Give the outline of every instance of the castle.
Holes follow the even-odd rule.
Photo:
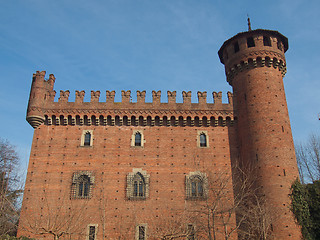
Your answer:
[[[228,92],[228,103],[222,103],[222,92],[213,92],[214,103],[207,103],[207,92],[198,92],[198,103],[191,103],[191,92],[183,92],[183,103],[176,103],[176,92],[167,91],[168,101],[164,103],[160,101],[161,92],[152,91],[153,102],[145,102],[146,91],[137,91],[137,102],[131,102],[131,91],[121,91],[122,102],[114,102],[115,91],[106,91],[106,102],[99,102],[100,91],[91,91],[91,102],[83,102],[85,91],[76,91],[75,102],[68,102],[69,91],[60,91],[59,102],[54,102],[55,93],[54,88],[55,78],[52,74],[45,80],[45,72],[36,72],[33,77],[26,119],[34,129],[34,133],[19,227],[18,235],[30,236],[39,239],[85,239],[90,240],[113,239],[201,239],[238,239],[240,218],[234,206],[240,191],[236,186],[240,183],[235,176],[236,166],[243,172],[250,173],[249,168],[255,169],[254,183],[265,198],[267,207],[272,210],[268,231],[276,239],[300,239],[300,232],[289,209],[290,202],[288,196],[291,184],[298,176],[297,166],[283,83],[286,68],[285,53],[288,48],[288,39],[277,31],[258,29],[240,33],[224,42],[218,53],[221,61],[225,66],[227,81],[233,88],[233,94]]]

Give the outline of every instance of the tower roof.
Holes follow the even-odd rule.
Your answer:
[[[247,35],[259,35],[266,34],[275,36],[280,39],[283,43],[284,47],[284,52],[286,52],[288,48],[288,38],[283,35],[277,31],[262,29],[257,29],[251,31],[241,32],[229,39],[225,41],[218,52],[219,57],[222,64],[223,63],[224,65],[223,52],[225,47],[231,42],[237,38]]]

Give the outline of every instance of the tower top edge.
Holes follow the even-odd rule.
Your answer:
[[[286,52],[287,51],[289,46],[288,43],[288,38],[283,35],[277,31],[273,30],[261,29],[255,29],[257,30],[252,30],[244,32],[241,32],[237,34],[229,39],[225,41],[221,47],[218,52],[219,58],[221,63],[224,64],[223,53],[223,52],[227,45],[228,45],[236,39],[239,38],[246,36],[259,35],[265,34],[274,36],[280,39],[282,42],[284,46],[284,52]]]

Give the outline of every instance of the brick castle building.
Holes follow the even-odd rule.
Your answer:
[[[18,235],[30,236],[39,239],[59,239],[86,239],[90,240],[111,239],[169,239],[173,236],[182,239],[213,239],[213,235],[218,239],[238,239],[237,229],[241,218],[234,213],[240,190],[236,187],[239,183],[234,170],[236,166],[243,172],[254,175],[254,184],[265,199],[268,210],[272,208],[268,232],[272,233],[275,239],[300,239],[300,232],[289,209],[290,202],[288,196],[291,184],[298,176],[297,166],[283,83],[286,68],[285,53],[288,48],[288,39],[277,31],[259,29],[240,33],[224,42],[218,53],[221,61],[225,66],[227,81],[233,88],[233,94],[228,91],[228,103],[222,103],[221,92],[213,92],[214,103],[207,103],[207,92],[198,92],[198,103],[191,103],[191,92],[183,92],[183,103],[176,103],[176,92],[167,92],[168,102],[160,102],[161,92],[152,91],[153,102],[145,102],[145,91],[137,91],[137,102],[131,102],[131,91],[121,91],[122,102],[114,102],[115,91],[106,91],[106,102],[99,102],[100,91],[91,91],[91,102],[83,102],[85,91],[76,91],[75,102],[68,102],[69,91],[60,91],[59,102],[54,102],[55,93],[54,88],[55,78],[52,74],[45,80],[45,72],[36,72],[33,77],[27,114],[27,120],[34,129],[34,133],[19,227]]]

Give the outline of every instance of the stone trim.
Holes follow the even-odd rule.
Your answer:
[[[142,129],[140,130],[133,130],[133,133],[131,137],[131,147],[142,148],[144,147],[144,144],[146,141],[144,138],[143,130]],[[135,146],[135,135],[138,133],[142,134],[141,135],[141,146]]]
[[[148,232],[148,227],[146,223],[140,223],[142,224],[138,224],[136,227],[135,232],[135,239],[138,240],[139,240],[139,227],[142,226],[145,228],[145,240],[147,240]]]
[[[281,73],[283,78],[284,77],[287,71],[286,67],[286,63],[281,58],[279,59],[275,57],[270,57],[266,56],[262,57],[258,56],[246,56],[247,60],[246,61],[242,61],[238,64],[234,64],[234,66],[227,70],[226,68],[226,72],[227,80],[230,85],[232,85],[232,82],[235,76],[240,72],[246,71],[246,70],[259,67],[273,67],[274,69],[278,69]]]
[[[141,169],[143,168],[134,168],[131,173],[130,172],[127,176],[127,184],[126,191],[127,199],[130,200],[144,200],[148,198],[149,196],[149,187],[150,175],[144,170]],[[136,175],[137,174],[142,174],[140,175],[144,178],[145,184],[145,196],[134,196],[134,185],[133,180]]]
[[[78,171],[74,173],[73,174],[72,179],[71,194],[71,198],[76,199],[89,199],[92,197],[93,187],[95,182],[95,178],[92,171]],[[89,192],[88,196],[84,197],[79,196],[78,179],[83,175],[85,175],[89,177],[90,181]]]
[[[94,239],[97,240],[98,225],[99,224],[88,224],[87,227],[86,236],[86,240],[89,240],[90,228],[92,226],[96,227],[95,228],[95,235]]]
[[[197,133],[197,147],[200,148],[209,148],[209,139],[208,132],[203,130],[198,130]],[[203,134],[204,134],[206,138],[206,146],[204,147],[200,146],[200,135]]]
[[[92,147],[93,145],[93,130],[83,130],[82,133],[81,137],[81,141],[80,146],[83,147]],[[86,146],[84,145],[85,137],[86,133],[90,133],[91,134],[90,145],[91,146]]]
[[[187,175],[186,176],[185,182],[186,192],[186,199],[189,200],[203,200],[207,199],[208,193],[208,179],[206,174],[199,171],[194,171],[196,172],[191,172]],[[199,178],[200,180],[203,184],[203,196],[192,196],[192,189],[191,185],[193,178]]]

